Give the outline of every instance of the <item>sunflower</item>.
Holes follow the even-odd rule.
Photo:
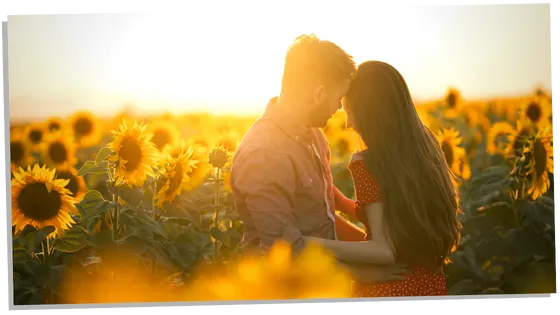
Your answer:
[[[520,109],[520,115],[521,119],[531,121],[534,125],[538,126],[542,126],[548,122],[548,119],[551,113],[551,106],[545,106],[542,102],[535,100],[531,100],[525,103]]]
[[[528,154],[530,158],[527,167],[528,169],[526,175],[530,175],[532,185],[530,187],[528,193],[535,199],[545,194],[550,186],[550,182],[548,173],[553,173],[553,148],[551,143],[552,139],[552,132],[548,128],[538,132],[536,135],[531,136],[528,140],[523,153]]]
[[[472,174],[470,165],[466,157],[460,159],[459,164],[460,175],[464,180],[468,180],[470,179]]]
[[[220,134],[214,144],[215,147],[219,147],[224,149],[226,152],[230,153],[234,152],[237,148],[239,144],[239,138],[240,138],[237,132],[231,131],[227,133]]]
[[[438,132],[437,137],[449,167],[457,176],[462,176],[463,174],[461,167],[461,161],[465,156],[465,149],[459,146],[461,144],[462,138],[461,138],[458,130],[452,128],[450,129],[443,129]]]
[[[77,202],[81,202],[87,191],[87,188],[83,176],[78,176],[77,173],[78,171],[73,167],[64,166],[62,167],[56,167],[55,178],[59,179],[70,180],[66,186],[66,187]]]
[[[39,229],[49,226],[54,226],[56,230],[47,237],[51,238],[61,236],[65,229],[69,229],[75,222],[69,214],[79,214],[75,206],[76,200],[72,197],[70,192],[66,187],[70,180],[54,179],[55,171],[35,164],[32,169],[29,165],[26,171],[22,168],[15,172],[11,183],[12,193],[12,224],[15,228],[16,235],[28,225],[32,226]]]
[[[168,121],[162,120],[156,120],[158,121],[151,122],[148,126],[148,132],[150,133],[151,137],[150,141],[154,143],[157,149],[161,151],[163,150],[165,146],[169,145],[173,146],[177,141],[180,137],[180,132],[178,128],[172,123]]]
[[[149,134],[145,132],[147,125],[136,122],[130,127],[126,122],[120,125],[118,130],[110,131],[113,135],[113,140],[108,144],[108,148],[112,150],[115,154],[107,159],[116,163],[115,178],[119,185],[122,181],[129,186],[142,186],[148,175],[155,178],[155,175],[152,167],[156,166],[158,161],[158,151],[154,144],[149,141]]]
[[[459,113],[459,108],[461,104],[462,100],[460,91],[454,87],[450,87],[447,92],[443,100],[444,111],[444,115],[448,118],[452,118],[452,119],[457,117]]]
[[[21,166],[26,167],[32,160],[32,152],[31,147],[29,143],[26,139],[23,132],[17,129],[11,131],[10,138],[10,162],[13,170],[17,169],[17,167]]]
[[[187,174],[191,172],[192,166],[196,164],[196,161],[191,161],[193,151],[190,148],[186,150],[181,150],[174,158],[170,153],[165,160],[164,170],[162,173],[162,183],[157,193],[156,200],[157,198],[157,206],[162,208],[165,201],[172,202],[182,191],[189,188],[188,180],[189,181]]]
[[[192,190],[196,188],[203,183],[209,173],[212,169],[212,165],[209,163],[209,159],[207,151],[202,148],[198,146],[194,145],[192,148],[192,154],[190,155],[191,165],[190,170],[186,173],[188,180],[185,186],[185,190]]]
[[[416,108],[419,119],[421,120],[424,125],[430,128],[433,124],[433,119],[424,107],[418,107]]]
[[[199,151],[200,150],[206,152],[210,152],[210,148],[212,148],[215,146],[215,142],[211,137],[200,135],[195,135],[197,136],[193,136],[189,137],[186,143],[190,145],[197,147]]]
[[[535,127],[530,120],[525,119],[523,120],[517,120],[515,132],[508,136],[508,145],[507,152],[509,156],[514,156],[521,157],[522,153],[524,147],[528,136],[532,135],[536,131]]]
[[[40,123],[30,123],[25,130],[25,135],[26,141],[30,144],[32,151],[36,151],[40,149],[40,147],[45,135],[45,130],[46,132],[44,125]]]
[[[49,133],[60,131],[63,127],[64,125],[63,120],[58,117],[51,117],[47,120],[46,124],[47,126],[46,128]]]
[[[507,122],[503,121],[494,124],[490,129],[487,136],[487,150],[489,154],[493,155],[500,154],[505,155],[507,148],[507,138],[511,135],[515,133],[515,130],[511,124]],[[504,136],[506,141],[501,141]]]
[[[42,151],[46,164],[53,167],[74,166],[77,162],[75,145],[71,133],[62,131],[58,131],[46,135],[45,140],[42,145]]]
[[[352,141],[351,134],[350,134],[346,132],[340,132],[337,138],[334,142],[335,153],[339,155],[340,156],[345,156],[351,153],[352,153]]]
[[[465,115],[464,119],[466,124],[471,128],[475,129],[480,127],[482,130],[487,131],[490,127],[490,121],[487,116],[483,114],[485,109],[480,108],[482,105],[472,104],[464,110]]]
[[[90,113],[85,111],[79,111],[72,116],[70,120],[70,126],[74,136],[76,143],[81,147],[88,147],[93,145],[97,143],[100,139],[102,135],[102,130],[101,121],[94,116]]]

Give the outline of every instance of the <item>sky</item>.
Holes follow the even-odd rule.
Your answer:
[[[415,99],[426,100],[442,97],[450,86],[458,87],[465,99],[478,99],[530,93],[538,83],[547,89],[551,89],[551,52],[549,4],[453,6],[351,6],[342,4],[340,6],[284,8],[255,7],[234,12],[220,9],[162,13],[31,15],[8,16],[8,41],[10,120],[40,119],[52,116],[67,116],[79,110],[87,110],[102,116],[113,115],[126,104],[132,104],[138,114],[202,111],[218,114],[261,114],[270,98],[278,94],[286,50],[294,38],[303,33],[315,33],[319,38],[332,41],[352,55],[358,64],[367,60],[380,60],[392,64],[403,75]]]

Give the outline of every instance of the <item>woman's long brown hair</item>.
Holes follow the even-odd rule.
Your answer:
[[[443,266],[459,242],[461,225],[456,214],[460,212],[458,192],[455,180],[435,135],[424,125],[418,115],[407,85],[400,73],[391,65],[378,61],[368,61],[359,66],[346,97],[348,110],[352,112],[354,119],[354,129],[361,137],[367,148],[363,153],[364,161],[368,170],[380,185],[382,194],[384,226],[388,229],[388,237],[393,242],[396,259],[413,265],[434,268]]]

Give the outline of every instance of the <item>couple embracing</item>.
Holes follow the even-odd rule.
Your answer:
[[[301,35],[290,47],[286,56],[280,95],[270,100],[265,112],[250,128],[233,157],[230,181],[235,205],[245,226],[242,244],[244,250],[266,252],[278,240],[288,241],[296,255],[311,242],[318,243],[331,252],[340,264],[349,270],[354,279],[353,297],[447,295],[443,266],[458,243],[461,225],[458,220],[459,198],[456,184],[436,137],[422,122],[417,113],[405,80],[393,66],[380,61],[367,61],[357,66],[350,55],[332,42],[320,40],[313,35]],[[334,185],[330,169],[330,154],[328,142],[321,129],[337,110],[345,110],[348,128],[352,128],[360,137],[366,148],[354,154],[348,164],[354,183],[356,200],[347,197]],[[366,226],[365,233],[336,213],[335,209],[354,217]]]

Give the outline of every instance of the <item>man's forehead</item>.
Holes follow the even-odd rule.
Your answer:
[[[346,79],[341,82],[339,86],[340,90],[343,95],[346,95],[350,86],[350,82],[352,82],[348,79]]]

